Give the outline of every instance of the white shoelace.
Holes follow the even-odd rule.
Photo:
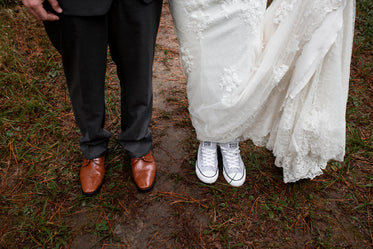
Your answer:
[[[240,169],[240,160],[239,162],[240,155],[240,151],[238,147],[237,147],[233,149],[229,149],[222,147],[221,146],[222,154],[224,154],[227,164],[229,170],[236,170]]]
[[[216,150],[214,149],[209,148],[205,147],[202,147],[201,150],[202,160],[202,164],[203,168],[209,168],[214,169],[216,165],[215,166],[216,154]]]

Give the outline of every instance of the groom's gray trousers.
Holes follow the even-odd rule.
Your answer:
[[[75,117],[81,132],[80,145],[83,155],[88,159],[100,157],[107,152],[108,140],[111,135],[104,129],[105,113],[104,86],[106,70],[107,49],[109,45],[111,56],[117,66],[117,71],[121,87],[121,132],[118,140],[122,147],[128,152],[131,157],[140,157],[145,155],[150,151],[152,143],[152,134],[149,128],[152,112],[152,69],[156,36],[159,24],[162,0],[154,0],[149,3],[137,0],[114,0],[106,13],[102,15],[88,16],[60,15],[60,20],[56,22],[44,22],[48,36],[61,55],[67,83]]]

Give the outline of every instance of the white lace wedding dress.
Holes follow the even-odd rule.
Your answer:
[[[257,145],[264,146],[273,151],[276,158],[275,165],[283,168],[284,182],[291,182],[320,175],[330,159],[343,161],[345,147],[345,115],[355,12],[355,0],[276,0],[266,9],[267,0],[171,0],[170,5],[180,46],[183,68],[188,79],[187,89],[191,119],[196,130],[198,139],[219,142],[250,139]]]

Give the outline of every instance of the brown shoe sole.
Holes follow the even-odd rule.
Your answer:
[[[157,175],[157,171],[155,174],[154,180],[151,186],[147,188],[143,189],[139,188],[135,182],[133,178],[134,177],[131,177],[136,187],[139,192],[144,193],[148,192],[152,190],[155,184]]]

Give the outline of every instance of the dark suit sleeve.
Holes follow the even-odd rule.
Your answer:
[[[106,14],[109,10],[113,0],[58,0],[60,5],[63,10],[63,15],[82,16],[95,16],[102,15]],[[146,4],[150,3],[154,0],[118,0],[121,1],[140,1]],[[47,1],[45,1],[44,4],[46,8],[50,11],[54,12]]]
[[[65,15],[78,16],[97,16],[106,14],[110,8],[111,4],[112,4],[112,0],[58,0],[58,1],[60,5],[63,10],[63,14]],[[44,1],[44,5],[46,9],[52,12],[54,12],[50,5],[49,5],[48,1]]]

